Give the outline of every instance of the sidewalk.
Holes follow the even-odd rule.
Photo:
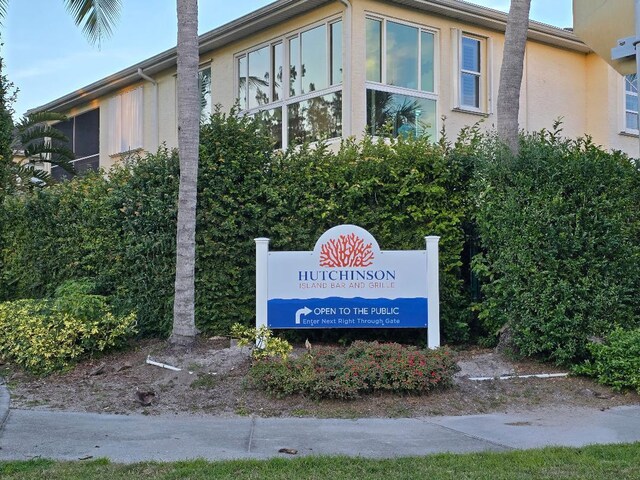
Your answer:
[[[135,462],[147,460],[170,461],[197,458],[214,459],[292,457],[277,451],[282,448],[296,449],[299,455],[343,455],[379,458],[424,455],[441,452],[469,452],[535,448],[552,445],[579,446],[596,443],[640,442],[640,405],[606,410],[579,409],[543,410],[517,414],[494,414],[452,417],[431,417],[407,419],[367,419],[349,420],[302,418],[203,417],[183,415],[151,417],[44,411],[11,410],[0,434],[0,460],[24,460],[38,457],[71,460],[106,457],[116,462]],[[4,386],[0,385],[0,419],[2,419],[3,395]]]

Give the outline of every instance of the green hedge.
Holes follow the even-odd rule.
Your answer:
[[[355,223],[371,231],[383,249],[424,248],[424,235],[441,235],[442,327],[449,340],[464,340],[468,333],[468,303],[460,273],[464,234],[462,226],[467,215],[468,156],[471,148],[467,140],[452,146],[417,140],[346,142],[336,152],[324,147],[291,149],[286,153],[274,152],[269,136],[251,119],[217,114],[202,128],[201,135],[197,228],[196,317],[199,328],[211,333],[226,333],[234,322],[250,323],[254,317],[255,272],[255,236],[271,237],[273,250],[310,250],[322,232],[340,223]],[[176,154],[162,149],[156,154],[126,162],[107,177],[96,175],[80,178],[37,193],[6,199],[3,212],[0,299],[48,297],[63,281],[87,277],[95,282],[100,293],[111,296],[113,304],[123,312],[137,310],[142,334],[167,335],[171,323],[175,257],[175,227],[178,180],[178,160]]]
[[[588,345],[591,358],[574,369],[574,373],[596,377],[600,383],[611,386],[618,391],[625,389],[633,389],[640,394],[640,329],[628,330],[618,328],[611,332],[603,343],[595,342]]]
[[[477,202],[476,221],[484,253],[476,259],[475,269],[485,279],[480,317],[489,333],[495,333],[505,324],[511,327],[515,348],[524,356],[536,355],[562,364],[585,358],[588,336],[604,336],[616,326],[638,326],[640,275],[640,178],[636,164],[620,152],[608,153],[592,144],[588,138],[572,141],[560,139],[557,132],[543,132],[522,138],[520,155],[515,159],[490,143],[478,161],[473,188],[473,197]]]

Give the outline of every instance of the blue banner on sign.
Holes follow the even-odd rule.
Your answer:
[[[268,327],[272,329],[339,328],[427,328],[427,298],[372,299],[331,297],[329,298],[297,299],[273,299],[268,301]]]

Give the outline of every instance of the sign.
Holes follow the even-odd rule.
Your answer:
[[[290,252],[268,252],[268,239],[256,239],[257,285],[256,323],[274,329],[346,328],[429,328],[429,347],[439,347],[439,309],[437,245],[439,237],[426,237],[427,250],[411,251],[382,251],[373,236],[363,228],[353,225],[342,225],[330,229],[319,238],[312,251]]]
[[[636,73],[635,51],[633,44],[636,36],[635,21],[634,0],[573,0],[573,21],[575,34],[599,56],[609,63],[619,74],[626,75]],[[631,57],[624,53],[631,48]],[[612,54],[612,49],[616,49]],[[620,57],[615,59],[611,57]]]

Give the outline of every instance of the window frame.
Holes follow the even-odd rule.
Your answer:
[[[483,70],[482,66],[483,62],[483,44],[481,39],[463,32],[460,37],[459,52],[459,100],[460,108],[480,112],[483,102],[482,94],[483,86]],[[465,69],[463,65],[463,47],[465,39],[468,39],[476,43],[478,48],[478,70],[473,70]],[[477,105],[467,104],[463,103],[463,83],[462,79],[464,75],[470,75],[477,79]]]
[[[366,79],[365,71],[365,94],[370,89],[400,95],[425,99],[435,101],[435,109],[436,113],[433,128],[435,135],[432,140],[437,142],[440,134],[440,116],[438,115],[440,100],[439,90],[440,86],[439,78],[440,64],[440,30],[434,27],[427,26],[395,18],[372,13],[366,13],[365,21],[372,20],[381,22],[381,35],[380,74],[381,82]],[[387,30],[386,25],[387,21],[418,29],[418,63],[417,87],[422,87],[422,70],[421,66],[422,52],[422,32],[433,34],[433,91],[425,91],[420,88],[414,89],[387,84]],[[365,113],[364,117],[366,120],[368,113],[368,106],[365,100]],[[369,125],[365,125],[365,129],[369,131]]]
[[[629,127],[627,121],[627,114],[631,113],[635,114],[638,118],[638,122],[639,128],[640,126],[640,113],[637,111],[627,109],[627,95],[635,96],[640,103],[640,97],[637,90],[638,80],[636,76],[636,92],[631,91],[627,89],[628,82],[627,77],[632,75],[623,75],[622,78],[623,91],[622,100],[622,110],[623,114],[622,119],[622,124],[623,126],[622,133],[630,135],[637,136],[640,134],[640,128],[634,129]]]
[[[208,120],[214,110],[213,95],[213,69],[212,60],[207,60],[209,61],[199,64],[198,71],[198,84],[200,88],[201,73],[208,69],[210,77],[209,92],[209,111],[207,112],[201,108],[200,112],[200,116],[201,122]],[[177,81],[176,83],[176,106],[177,104]],[[199,100],[202,100],[201,96]],[[176,110],[176,116],[177,114],[177,108]]]
[[[106,136],[107,154],[112,158],[121,157],[125,155],[143,150],[144,146],[144,122],[145,110],[144,106],[145,98],[144,85],[138,85],[134,87],[117,93],[106,101],[107,109],[107,118],[106,125],[107,129]],[[122,100],[125,96],[133,93],[139,90],[139,103],[137,115],[140,119],[137,127],[139,136],[138,143],[131,145],[125,150],[116,152],[112,152],[112,144],[116,143],[111,136],[116,135],[121,145],[124,130],[125,132],[125,125],[123,121],[123,115]],[[118,111],[119,118],[118,125],[118,132],[111,132],[112,122],[116,120],[111,116],[115,114],[110,110],[114,107],[112,103],[117,98],[121,99]],[[129,125],[129,129],[134,128]],[[131,134],[131,131],[126,134]]]
[[[98,139],[97,148],[97,152],[92,154],[81,157],[76,157],[68,162],[75,167],[76,163],[88,160],[96,157],[98,161],[97,168],[89,170],[96,171],[100,169],[100,136],[101,124],[100,120],[101,112],[101,107],[99,106],[94,108],[90,108],[75,115],[61,122],[57,122],[51,126],[55,128],[58,123],[62,123],[71,122],[71,136],[69,139],[69,147],[75,156],[77,138],[76,127],[77,119],[82,116],[91,112],[95,112],[98,118],[97,125],[97,135]],[[43,162],[45,165],[43,169],[53,176],[57,170],[53,169],[59,169],[64,172],[63,168],[45,161]],[[69,174],[63,173],[63,179]],[[77,175],[82,172],[77,172]]]
[[[479,34],[464,30],[452,28],[452,39],[453,51],[455,52],[452,75],[453,79],[452,86],[452,110],[454,111],[488,117],[492,112],[492,103],[491,90],[492,86],[491,65],[491,38]],[[463,39],[465,37],[479,42],[479,88],[478,107],[471,105],[462,104],[462,74],[477,74],[477,72],[462,69],[462,57]]]
[[[344,20],[341,15],[333,15],[326,18],[252,46],[234,54],[234,95],[240,106],[240,115],[254,115],[260,112],[281,108],[282,130],[282,149],[287,149],[290,143],[289,134],[288,107],[295,104],[304,102],[314,98],[342,92],[344,81],[343,51],[340,52],[342,73],[340,83],[332,84],[333,63],[332,38],[332,25],[342,21],[342,45],[344,50]],[[326,62],[325,77],[327,87],[302,94],[290,95],[290,70],[291,56],[290,41],[296,39],[300,42],[303,33],[313,30],[321,26],[325,26],[325,37],[327,57]],[[240,60],[245,58],[245,77],[248,78],[249,66],[249,55],[268,46],[269,56],[269,101],[265,104],[250,108],[248,98],[249,89],[245,88],[244,109],[239,95],[240,91]],[[274,46],[282,44],[282,69],[283,67],[281,98],[273,101],[274,85],[273,81],[276,77],[274,65]],[[303,52],[302,45],[299,43],[297,65],[301,65]]]
[[[380,21],[382,25],[381,40],[381,56],[380,60],[381,76],[381,82],[366,79],[366,84],[376,89],[379,85],[381,90],[390,89],[398,89],[396,93],[400,93],[404,95],[419,96],[432,99],[437,100],[439,93],[439,58],[438,54],[440,47],[440,31],[436,28],[422,25],[411,22],[373,14],[366,14],[365,19],[368,20]],[[422,42],[421,33],[428,33],[434,35],[433,76],[434,76],[433,91],[429,91],[418,88],[415,89],[387,84],[387,31],[386,24],[389,22],[418,29],[418,38],[417,42],[418,46],[418,73],[416,86],[422,87],[422,70],[421,66],[422,50]]]

